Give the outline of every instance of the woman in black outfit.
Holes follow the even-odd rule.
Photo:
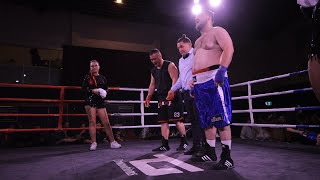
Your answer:
[[[107,81],[105,76],[99,74],[99,70],[100,68],[99,64],[97,60],[90,60],[90,72],[85,78],[82,85],[82,89],[85,93],[85,109],[88,116],[89,122],[89,131],[92,142],[91,147],[90,145],[90,150],[96,150],[97,146],[96,137],[96,116],[98,115],[105,129],[106,134],[110,141],[110,148],[119,148],[122,146],[115,141],[110,123],[108,117],[106,109],[105,101],[104,100],[106,96],[108,88],[107,85]]]

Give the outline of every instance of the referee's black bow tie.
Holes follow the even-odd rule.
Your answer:
[[[189,57],[190,53],[187,53],[184,57],[183,55],[183,59],[185,59]]]

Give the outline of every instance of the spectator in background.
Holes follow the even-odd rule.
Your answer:
[[[313,144],[320,145],[320,137],[319,128],[313,128],[315,129],[309,128],[289,128],[285,129],[291,134],[293,140],[296,140],[303,144]],[[306,125],[310,124],[315,125],[319,125],[319,115],[316,113],[311,116],[310,121],[307,115],[301,111],[298,111],[296,114],[296,119],[294,123],[297,125]]]
[[[269,131],[269,128],[261,127],[254,127],[254,130],[256,134],[256,140],[262,140],[260,141],[269,140],[271,136],[271,135]],[[258,117],[256,123],[261,124],[267,123],[262,119],[264,118]]]
[[[64,130],[62,131],[57,131],[55,137],[56,135],[56,144],[65,143],[69,143],[76,142],[78,139],[76,137],[72,136],[71,131],[69,130]],[[65,121],[63,127],[65,128],[69,128],[70,126],[69,127],[69,122]]]
[[[313,125],[320,125],[320,112],[316,112],[311,116],[310,121],[309,125],[310,124]],[[320,128],[313,128],[312,131],[319,133],[320,133]]]
[[[243,139],[247,139],[252,140],[256,139],[256,133],[254,127],[250,126],[243,126],[241,131],[240,138]],[[247,123],[249,123],[252,121],[248,120]]]
[[[271,138],[276,141],[284,142],[286,139],[286,130],[283,128],[273,128],[271,131]],[[273,116],[273,124],[284,124],[286,123],[286,119],[284,115],[281,115],[277,117],[275,116]]]
[[[78,136],[77,135],[77,139],[81,140],[79,141],[87,144],[91,144],[92,142],[90,138],[90,134],[89,134],[88,130],[81,130]],[[83,128],[87,127],[86,126],[85,122],[84,124],[83,122],[80,127]]]
[[[32,146],[32,143],[30,133],[26,132],[22,132],[18,133],[14,132],[5,132],[4,135],[5,145],[9,146],[10,147],[25,147]],[[9,129],[19,129],[23,128],[22,124],[19,122],[15,122],[17,123],[11,123],[8,128]]]
[[[97,130],[96,135],[97,142],[109,142],[106,137],[106,134],[105,129],[102,129],[102,126],[100,122],[99,121],[96,125]]]
[[[300,140],[303,144],[311,144],[320,145],[320,134],[313,131],[309,131],[305,129],[304,130],[300,129],[292,128],[287,128],[287,131],[292,133],[297,134]]]

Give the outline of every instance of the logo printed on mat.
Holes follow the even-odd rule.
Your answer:
[[[157,158],[147,159],[135,160],[128,162],[143,173],[148,176],[160,176],[172,174],[178,174],[183,173],[182,169],[183,169],[189,172],[200,172],[205,170],[182,161],[177,159],[172,158],[163,154],[155,154],[154,157],[156,157]],[[159,163],[162,162],[166,162],[176,167],[166,167],[157,168],[152,166],[153,163]]]

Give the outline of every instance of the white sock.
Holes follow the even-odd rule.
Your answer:
[[[210,140],[206,139],[206,140],[210,147],[215,147],[216,141],[217,140]]]
[[[228,145],[229,146],[229,150],[231,150],[231,142],[233,141],[229,140],[222,140],[221,143],[225,145]]]

